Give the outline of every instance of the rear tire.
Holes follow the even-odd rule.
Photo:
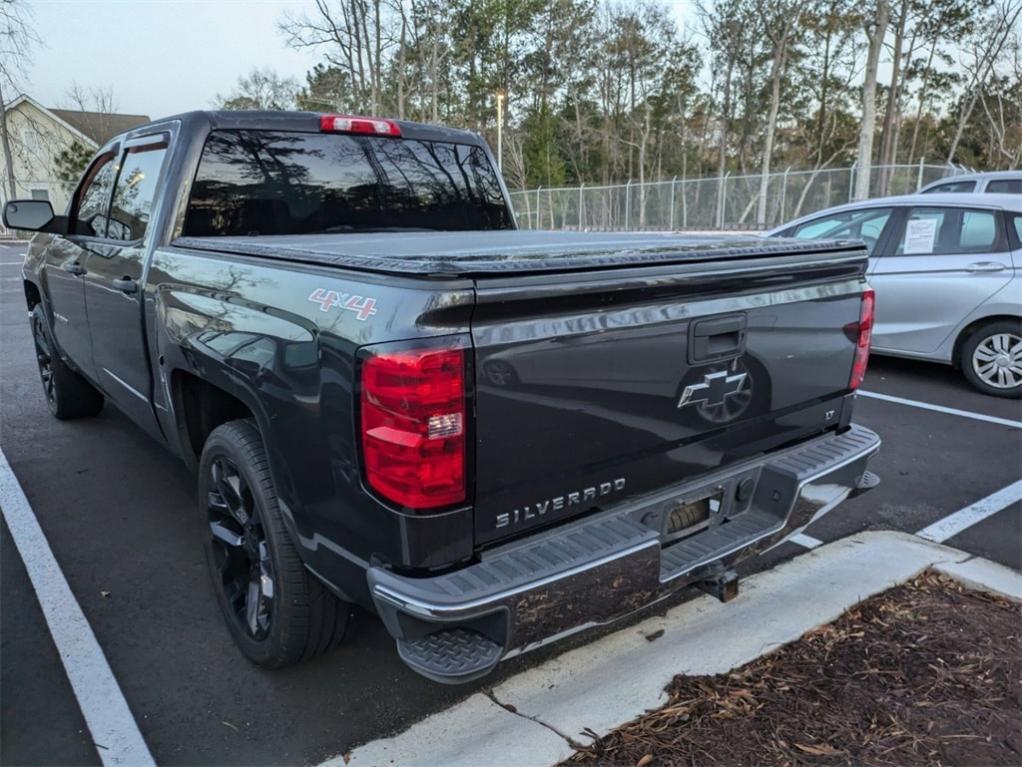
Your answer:
[[[968,381],[978,390],[989,395],[1018,399],[1022,394],[1022,322],[1001,319],[982,326],[971,334],[961,346],[958,363]]]
[[[232,421],[215,429],[206,441],[200,461],[199,474],[200,510],[208,526],[206,557],[217,598],[232,637],[244,655],[255,664],[268,668],[280,668],[298,663],[336,647],[343,638],[349,620],[350,606],[338,599],[307,571],[285,528],[259,431],[250,419]]]
[[[45,396],[50,410],[57,419],[66,420],[97,415],[103,408],[104,400],[103,395],[79,374],[73,370],[60,358],[41,305],[37,304],[31,312],[31,324],[38,366]]]

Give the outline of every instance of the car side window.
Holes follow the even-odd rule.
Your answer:
[[[1011,232],[1013,236],[1012,248],[1022,248],[1022,214],[1016,214],[1011,214]]]
[[[989,181],[986,188],[986,193],[999,193],[1022,194],[1022,179],[995,179]]]
[[[892,208],[871,208],[849,211],[843,211],[809,221],[797,227],[791,235],[799,239],[862,239],[871,255],[892,212]]]
[[[76,194],[73,216],[74,222],[74,233],[96,237],[107,237],[107,216],[116,166],[113,161],[116,155],[112,152],[98,157],[84,178]]]
[[[900,255],[944,255],[961,253],[988,252],[1001,249],[998,242],[997,219],[994,211],[959,208],[912,208],[904,224],[896,253]]]
[[[128,148],[124,153],[114,191],[110,214],[108,238],[132,241],[141,239],[144,235],[151,215],[160,172],[167,149],[166,143],[161,143]]]
[[[975,181],[961,181],[959,182],[953,182],[943,183],[924,190],[922,193],[926,194],[937,193],[969,193],[974,191],[976,185]]]

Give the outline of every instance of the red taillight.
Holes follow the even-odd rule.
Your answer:
[[[849,384],[849,389],[856,390],[861,385],[867,370],[875,308],[875,291],[867,288],[862,295],[855,353]]]
[[[466,463],[465,356],[462,348],[373,351],[363,360],[361,368],[361,434],[365,475],[368,485],[387,500],[411,509],[431,509],[463,502],[466,498]]]
[[[393,121],[361,116],[325,114],[320,116],[320,132],[335,132],[397,137],[401,137],[401,130],[399,125]]]

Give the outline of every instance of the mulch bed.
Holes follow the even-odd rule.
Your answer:
[[[1022,765],[1022,615],[1017,604],[964,588],[953,580],[929,573],[859,604],[835,622],[808,633],[799,640],[726,675],[694,677],[676,676],[668,687],[668,703],[579,750],[564,765],[817,765],[850,764],[887,765]]]

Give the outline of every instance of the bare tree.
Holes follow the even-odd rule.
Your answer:
[[[980,102],[987,122],[989,133],[990,154],[995,156],[1010,168],[1017,168],[1022,161],[1022,32],[1014,32],[1006,48],[1009,70],[994,83],[988,94],[984,88],[980,95]]]
[[[1022,0],[1002,0],[993,9],[986,23],[980,25],[968,45],[967,61],[962,63],[968,74],[968,79],[958,111],[956,130],[948,150],[946,161],[952,163],[966,125],[969,121],[983,88],[989,81],[995,64],[1022,14]]]
[[[890,19],[890,8],[888,0],[875,0],[875,6],[870,8],[863,20],[863,24],[868,43],[867,56],[862,91],[862,113],[857,156],[857,167],[853,197],[857,200],[865,199],[869,196],[873,146],[876,118],[876,98],[877,76],[880,56]]]
[[[770,99],[765,130],[764,143],[761,165],[761,174],[757,212],[757,225],[764,226],[766,221],[768,183],[781,95],[781,83],[786,71],[789,49],[794,31],[800,24],[804,2],[799,0],[792,2],[761,2],[760,13],[767,19],[765,27],[766,34],[771,44]]]
[[[12,140],[8,127],[7,112],[8,100],[20,91],[20,86],[31,60],[32,48],[42,43],[32,27],[33,12],[24,0],[0,0],[0,140],[6,166],[6,181],[9,200],[16,196],[16,182],[13,159]]]
[[[347,75],[352,86],[351,109],[379,113],[384,79],[384,67],[395,40],[392,8],[384,8],[382,0],[314,0],[314,12],[298,14],[286,13],[278,26],[289,45],[297,49],[314,48],[322,51],[327,62]]]
[[[887,195],[890,176],[890,170],[887,166],[893,164],[896,154],[897,134],[897,123],[899,119],[900,103],[901,73],[906,32],[914,0],[899,0],[894,28],[894,38],[891,65],[891,74],[884,113],[879,160],[881,167],[878,190],[881,195]],[[915,44],[915,35],[909,47],[908,56],[910,61]]]
[[[73,80],[71,86],[65,91],[65,98],[66,108],[83,112],[93,113],[93,123],[102,135],[112,134],[117,132],[115,127],[111,120],[111,116],[119,110],[119,104],[111,86],[84,86]]]
[[[293,78],[281,76],[269,68],[255,68],[247,75],[240,76],[233,93],[226,95],[217,94],[214,102],[218,108],[229,110],[257,109],[262,110],[288,110],[295,109],[298,84]]]

